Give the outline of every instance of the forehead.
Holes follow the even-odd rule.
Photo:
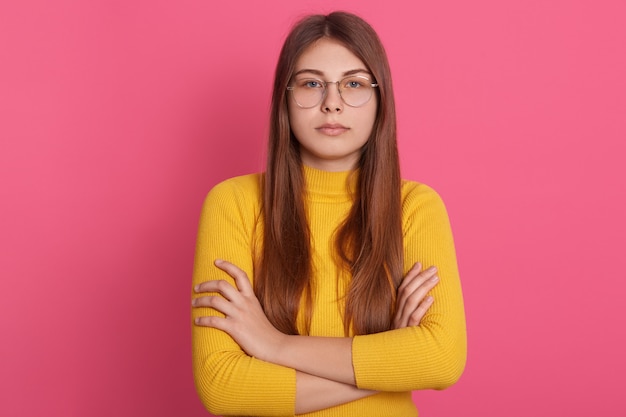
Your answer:
[[[327,38],[322,38],[306,48],[297,60],[295,64],[295,72],[306,70],[312,70],[323,73],[325,75],[341,75],[346,72],[360,69],[367,72],[367,66],[354,54],[341,43],[335,40]]]

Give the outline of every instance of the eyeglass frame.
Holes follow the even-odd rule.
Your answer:
[[[379,87],[379,83],[374,83],[371,79],[365,76],[361,75],[350,75],[345,77],[338,81],[327,81],[321,80],[317,78],[306,78],[303,80],[312,80],[320,82],[323,87],[323,93],[319,101],[315,104],[311,106],[306,107],[301,105],[293,96],[294,101],[298,107],[305,109],[313,108],[323,102],[327,95],[328,89],[327,84],[336,84],[338,93],[343,103],[349,106],[354,108],[358,108],[363,106],[368,103],[371,99],[371,94],[367,101],[357,106],[352,105],[346,102],[344,98],[341,93],[340,83],[347,79],[352,78],[362,78],[368,81],[370,81],[369,85],[371,88],[375,88]],[[294,95],[295,86],[287,86],[285,90],[291,91]]]

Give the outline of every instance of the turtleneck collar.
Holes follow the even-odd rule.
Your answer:
[[[336,172],[325,171],[303,165],[303,171],[306,184],[307,197],[317,201],[331,201],[335,202],[346,201],[351,201],[356,189],[359,170]]]

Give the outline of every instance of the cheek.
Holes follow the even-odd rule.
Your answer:
[[[377,106],[375,102],[374,105],[369,108],[367,113],[363,115],[363,117],[362,121],[364,126],[367,126],[368,138],[371,133],[373,129],[376,119],[378,107]]]
[[[288,111],[288,113],[289,124],[291,131],[295,134],[297,134],[300,123],[298,117],[298,112],[293,110],[290,105]]]
[[[291,130],[296,137],[296,138],[306,132],[308,127],[310,124],[310,120],[311,118],[307,116],[307,110],[299,108],[300,107],[290,105],[288,108],[288,112],[289,122]]]
[[[287,108],[288,123],[292,131],[294,131],[294,128],[297,123],[297,113],[293,108],[291,101],[292,100],[289,100]]]

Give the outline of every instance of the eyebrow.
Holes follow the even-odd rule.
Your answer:
[[[308,73],[316,75],[322,77],[324,76],[324,72],[314,69],[302,69],[294,73],[294,77],[303,73]],[[342,76],[344,77],[360,73],[364,73],[369,75],[371,76],[372,75],[369,70],[357,68],[359,69],[354,69],[344,72]]]

